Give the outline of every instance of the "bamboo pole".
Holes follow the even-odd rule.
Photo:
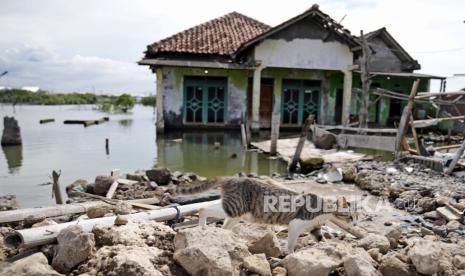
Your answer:
[[[94,207],[105,206],[109,206],[119,201],[105,202],[107,201],[89,201],[87,202],[77,203],[60,205],[44,207],[19,209],[0,212],[0,224],[9,223],[14,223],[23,221],[27,219],[38,220],[47,218],[52,217],[57,217],[65,215],[71,215],[85,213],[88,208]],[[137,207],[139,207],[134,204],[138,203],[145,204],[158,204],[159,200],[156,198],[150,198],[146,199],[140,199],[124,201],[131,205]]]
[[[58,173],[55,171],[52,172],[53,183],[52,190],[57,204],[63,204],[63,200],[62,198],[61,191],[59,183],[59,178],[61,174],[61,171]]]
[[[301,133],[295,153],[289,167],[289,171],[291,172],[295,171],[298,162],[306,140],[307,140],[309,129],[312,124],[313,124],[314,120],[314,115],[310,114],[303,125]]]
[[[452,173],[454,169],[457,164],[457,163],[463,154],[465,150],[465,140],[464,140],[462,145],[458,151],[457,152],[455,156],[449,166],[446,170],[445,174],[450,174]]]
[[[4,241],[6,246],[14,248],[21,247],[25,248],[37,246],[55,242],[56,238],[61,231],[66,228],[73,225],[80,225],[85,232],[91,232],[94,225],[98,223],[113,225],[116,218],[116,216],[108,216],[110,217],[105,217],[71,222],[34,228],[19,230],[15,231],[12,235],[7,236]],[[181,206],[171,207],[145,212],[141,212],[133,214],[127,215],[128,219],[132,221],[142,221],[147,220],[164,221],[176,218],[178,215],[181,216],[191,215],[199,211],[199,209],[208,207],[213,204],[217,204],[222,200],[213,200],[215,201],[204,202]]]

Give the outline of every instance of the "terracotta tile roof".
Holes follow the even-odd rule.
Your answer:
[[[147,58],[162,52],[198,54],[206,54],[229,55],[233,53],[244,43],[270,29],[271,27],[256,20],[236,12],[233,12],[178,33],[172,36],[147,46],[146,57]]]

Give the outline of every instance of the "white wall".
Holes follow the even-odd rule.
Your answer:
[[[266,39],[255,47],[255,59],[260,61],[267,67],[299,68],[304,69],[317,69],[338,70],[347,69],[347,67],[353,64],[353,55],[348,46],[337,41],[324,42],[318,39],[295,39],[288,41],[281,39]]]

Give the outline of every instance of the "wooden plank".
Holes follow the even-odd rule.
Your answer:
[[[301,153],[308,136],[309,129],[311,125],[314,121],[314,115],[310,114],[304,123],[302,129],[298,144],[292,160],[289,167],[289,171],[291,172],[295,171],[295,170],[297,166],[297,162],[299,161]]]
[[[339,134],[337,137],[337,142],[340,147],[344,148],[351,147],[373,149],[395,152],[395,137],[391,136],[372,136],[356,134]]]
[[[392,128],[363,128],[353,127],[349,127],[338,125],[334,126],[320,125],[316,125],[317,127],[328,130],[341,130],[358,132],[360,130],[367,133],[375,133],[392,134],[396,134],[398,131],[398,129]]]
[[[52,122],[56,121],[54,120],[56,119],[50,118],[46,119],[42,119],[38,122],[41,124]]]
[[[456,214],[452,211],[446,206],[444,206],[436,209],[437,214],[441,217],[447,220],[448,221],[456,220],[460,220],[461,218],[460,216]]]
[[[117,178],[117,182],[120,184],[127,185],[132,185],[138,183],[138,181],[126,179],[120,178],[118,180]]]
[[[416,99],[423,99],[431,97],[444,96],[464,95],[465,95],[465,91],[458,91],[456,92],[421,92],[417,94],[419,95],[414,98]]]
[[[418,78],[413,84],[412,87],[408,103],[406,107],[404,108],[399,126],[399,129],[396,138],[396,145],[395,149],[396,155],[396,159],[400,158],[401,147],[407,128],[407,123],[410,117],[414,105],[414,101],[420,81]]]
[[[106,198],[111,199],[114,195],[119,184],[119,182],[118,181],[114,181],[111,185],[107,192],[106,197]]]
[[[445,172],[447,174],[451,174],[465,150],[465,140],[464,140],[462,145],[451,162],[449,166]]]
[[[447,150],[452,149],[459,148],[463,145],[459,144],[453,144],[455,145],[450,145],[442,146],[434,147],[435,152],[436,151]]]
[[[453,117],[437,118],[421,120],[416,120],[412,122],[415,127],[418,128],[423,128],[435,125],[443,121],[456,120],[461,120],[465,119],[465,116],[451,116]]]

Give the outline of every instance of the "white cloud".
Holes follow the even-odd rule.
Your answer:
[[[41,51],[28,54],[29,59],[39,59],[41,66],[29,67],[32,61],[25,67],[24,58],[20,59],[23,67],[22,74],[29,77],[23,81],[41,81],[39,85],[52,87],[57,90],[91,89],[93,84],[98,89],[117,91],[121,88],[136,91],[151,91],[155,89],[154,78],[146,67],[139,68],[135,63],[141,57],[146,45],[180,31],[232,11],[237,11],[271,25],[276,25],[306,10],[314,3],[303,0],[274,1],[268,0],[237,0],[233,1],[221,0],[130,0],[66,0],[0,0],[0,52],[10,49],[24,49],[23,44],[33,45],[32,49],[42,49]],[[422,66],[422,72],[439,75],[450,76],[457,73],[465,73],[465,50],[450,52],[424,53],[423,52],[465,47],[465,28],[464,19],[465,1],[461,0],[438,1],[434,0],[320,0],[319,4],[321,9],[338,21],[346,15],[342,24],[358,36],[361,29],[367,32],[384,26],[414,58],[418,59]],[[448,89],[456,89],[465,86],[465,78],[450,78]],[[4,82],[16,76],[12,74],[0,80],[0,85],[7,86]],[[10,66],[19,67],[13,59]],[[78,67],[68,68],[71,64]]]
[[[139,66],[135,63],[125,62],[94,56],[90,56],[76,55],[69,59],[62,58],[56,53],[48,49],[29,46],[23,46],[19,48],[11,48],[0,52],[0,68],[5,68],[10,72],[2,80],[2,85],[11,87],[32,86],[37,86],[58,92],[85,91],[92,91],[94,88],[97,92],[110,93],[133,92],[150,92],[154,87],[154,76],[149,72],[148,68]]]

